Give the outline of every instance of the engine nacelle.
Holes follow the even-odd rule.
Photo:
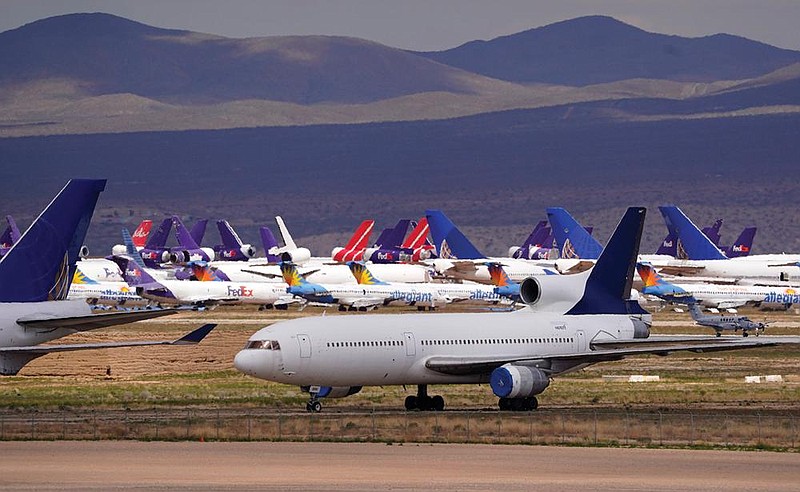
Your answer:
[[[520,256],[522,248],[515,246],[510,246],[508,252],[508,257],[515,258],[519,258],[519,254]]]
[[[491,373],[490,380],[490,385],[495,395],[501,398],[522,398],[534,396],[544,391],[549,385],[549,378],[544,372],[537,368],[510,364],[506,364],[497,368]]]
[[[543,309],[564,312],[574,305],[583,295],[586,279],[588,272],[569,276],[551,276],[545,275],[525,278],[520,285],[520,299],[528,305],[537,309]]]
[[[89,255],[89,249],[86,245],[82,245],[79,250],[78,254],[80,258],[87,258]]]
[[[309,261],[311,258],[311,253],[309,249],[301,247],[282,252],[280,255],[281,261],[287,262],[291,262],[296,264],[300,264]]]
[[[243,244],[240,249],[240,251],[245,257],[249,258],[253,258],[256,254],[256,250],[252,245],[248,244]]]
[[[319,398],[342,398],[356,394],[362,390],[362,386],[356,386],[334,387],[322,386],[318,388],[317,396]],[[313,387],[309,387],[306,391],[312,392],[317,388]]]
[[[113,246],[111,252],[112,256],[120,256],[125,255],[127,254],[127,250],[126,246],[119,244]]]

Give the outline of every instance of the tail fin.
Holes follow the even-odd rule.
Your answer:
[[[639,275],[643,282],[645,288],[659,286],[665,283],[664,279],[660,276],[650,263],[637,263],[636,267]]]
[[[199,249],[199,245],[194,239],[191,234],[186,228],[178,216],[172,216],[172,221],[175,228],[176,238],[180,246],[187,249]]]
[[[119,267],[125,281],[129,286],[133,287],[146,285],[151,286],[161,285],[152,277],[148,274],[144,268],[140,267],[135,260],[135,257],[123,256],[112,256],[111,258]]]
[[[134,246],[138,248],[143,248],[145,245],[152,226],[152,220],[147,219],[143,220],[135,230],[132,236]]]
[[[18,241],[21,235],[19,230],[12,216],[7,214],[6,219],[8,225],[1,236],[0,234],[0,247],[9,248]]]
[[[280,261],[280,256],[270,253],[270,249],[278,247],[278,243],[271,230],[266,226],[262,226],[259,230],[266,257],[269,263],[276,263]]]
[[[513,285],[516,283],[511,279],[505,271],[500,263],[494,262],[486,262],[490,276],[491,284],[497,287],[501,287]]]
[[[703,316],[702,310],[696,301],[695,303],[691,303],[688,305],[690,314],[693,320],[698,321],[699,318]]]
[[[282,262],[280,265],[281,270],[284,280],[290,287],[302,285],[308,283],[299,273],[299,272],[294,264],[290,262]]]
[[[279,231],[282,237],[285,247],[292,249],[296,249],[297,247],[284,222],[281,216],[276,216],[275,218],[279,228]]]
[[[454,224],[444,213],[439,210],[426,210],[426,216],[439,258],[450,259],[480,259],[485,257]]]
[[[720,240],[720,229],[723,223],[723,219],[717,219],[713,225],[703,228],[701,231],[714,245],[719,246]]]
[[[202,244],[208,221],[208,219],[199,219],[194,225],[190,231],[190,235],[194,241],[198,246]]]
[[[749,227],[744,229],[737,239],[729,248],[725,248],[724,253],[728,258],[749,256],[757,229],[756,227]]]
[[[603,249],[602,245],[595,239],[564,209],[560,207],[553,207],[547,209],[548,218],[557,244],[563,258],[598,259]]]
[[[631,288],[646,212],[644,207],[629,207],[594,265],[589,271],[582,298],[565,314],[575,315],[582,314],[648,314],[634,301],[630,301]]]
[[[127,228],[123,228],[122,231],[123,244],[125,245],[126,249],[126,254],[142,269],[147,268],[141,256],[137,251],[135,246],[134,241]]]
[[[674,233],[670,231],[661,243],[655,254],[660,255],[665,255],[675,257],[677,258],[677,238]]]
[[[360,262],[350,261],[346,263],[355,279],[357,283],[363,285],[388,285],[387,283],[379,280],[371,273],[364,263]]]
[[[402,219],[392,228],[385,228],[373,246],[380,248],[397,248],[401,246],[408,231],[408,228],[411,222],[409,219]]]
[[[679,208],[673,205],[668,205],[659,207],[669,230],[677,236],[677,253],[676,258],[685,257],[692,260],[713,260],[726,258],[722,252],[694,225]]]
[[[87,276],[81,271],[79,267],[77,267],[73,276],[72,284],[87,285],[95,285],[99,284],[99,282]]]
[[[243,244],[237,233],[233,230],[228,221],[224,220],[218,220],[216,223],[219,232],[223,247],[227,249],[236,249],[241,248]]]
[[[0,302],[33,302],[66,298],[76,267],[76,263],[100,193],[105,189],[106,180],[72,179],[66,185],[5,255],[0,260]]]
[[[374,226],[374,220],[364,220],[357,228],[345,247],[347,251],[354,250],[365,249],[368,243],[369,237]]]
[[[637,270],[644,284],[642,293],[648,295],[654,295],[671,302],[675,302],[691,304],[697,302],[693,295],[677,285],[671,283],[660,276],[652,265],[645,263],[636,263]]]
[[[412,231],[401,245],[402,248],[415,249],[423,246],[426,242],[428,234],[430,229],[428,223],[427,217],[422,217],[418,223],[413,227]]]
[[[532,231],[520,247],[520,250],[531,246],[538,247],[544,246],[544,241],[550,232],[550,228],[547,226],[548,222],[545,220],[539,221]]]
[[[159,249],[164,248],[170,232],[172,228],[172,218],[168,218],[163,220],[154,233],[150,234],[146,241],[145,248],[150,249]]]

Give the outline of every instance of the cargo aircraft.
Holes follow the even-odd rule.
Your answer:
[[[665,337],[649,337],[650,315],[629,298],[645,215],[645,208],[628,208],[593,269],[570,276],[541,276],[528,278],[520,285],[520,297],[526,308],[512,312],[461,313],[310,317],[277,323],[257,331],[235,357],[234,364],[238,370],[254,377],[298,386],[312,395],[306,406],[308,411],[320,411],[322,397],[343,397],[357,393],[365,386],[417,385],[417,394],[407,396],[405,409],[442,410],[445,405],[443,397],[428,395],[428,386],[432,384],[466,384],[487,383],[498,398],[500,410],[532,410],[538,406],[537,396],[548,387],[552,378],[599,362],[619,360],[629,356],[644,354],[666,355],[681,350],[704,352],[750,348],[778,343],[761,340]]]

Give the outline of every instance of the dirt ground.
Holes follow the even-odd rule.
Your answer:
[[[337,490],[346,491],[401,490],[504,490],[592,491],[599,490],[657,491],[691,490],[695,492],[729,490],[795,491],[800,480],[800,455],[791,453],[707,451],[471,445],[413,445],[306,443],[92,442],[67,442],[0,442],[0,490]]]

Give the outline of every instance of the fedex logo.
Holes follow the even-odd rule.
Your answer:
[[[152,251],[143,251],[142,250],[141,255],[143,259],[154,260],[158,257],[157,256],[156,252]]]
[[[669,240],[670,241],[663,241],[663,246],[667,248],[671,248],[673,245],[673,241]]]
[[[390,252],[380,252],[380,250],[377,254],[377,259],[387,261],[393,261],[394,259],[394,255]]]
[[[749,246],[743,245],[733,245],[732,247],[732,251],[737,252],[749,252],[750,250]]]
[[[236,257],[237,251],[235,250],[229,250],[225,251],[222,251],[221,254],[223,258],[232,258]]]
[[[126,275],[128,276],[139,277],[141,276],[141,272],[137,269],[126,269]]]
[[[253,297],[253,290],[249,289],[244,286],[241,286],[237,288],[228,286],[227,289],[227,295],[231,296],[240,297]]]

